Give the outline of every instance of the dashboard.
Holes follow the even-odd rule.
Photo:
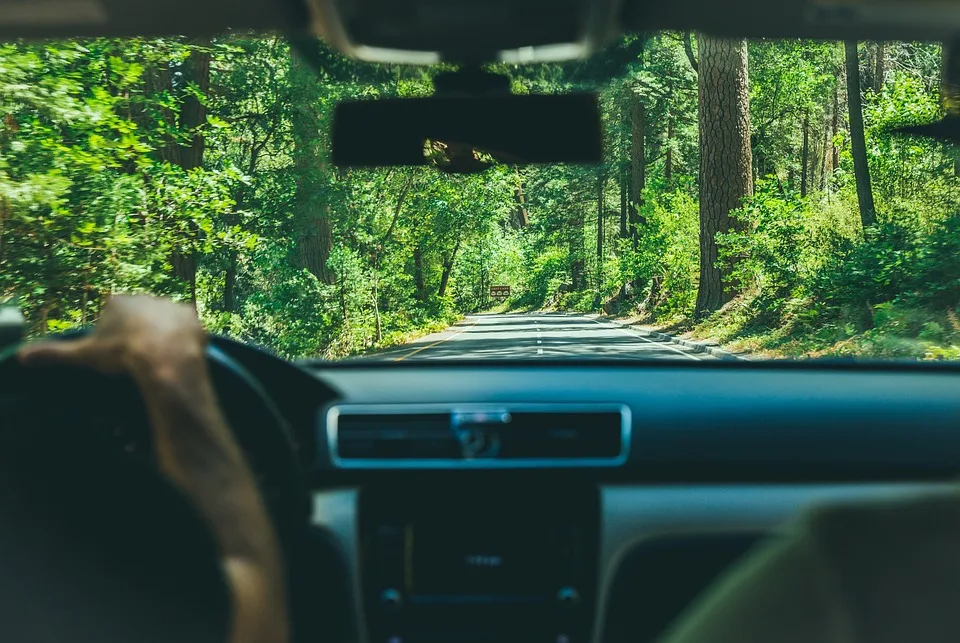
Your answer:
[[[880,501],[947,489],[960,468],[960,370],[949,366],[833,364],[442,363],[405,365],[362,362],[303,364],[297,375],[262,379],[276,396],[297,404],[280,407],[299,421],[297,431],[312,480],[312,528],[322,535],[336,584],[325,595],[342,597],[338,609],[326,612],[325,623],[344,641],[380,643],[520,641],[618,643],[656,641],[679,615],[747,552],[783,535],[802,508],[823,503]]]

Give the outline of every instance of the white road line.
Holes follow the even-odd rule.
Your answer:
[[[618,330],[630,336],[644,341],[673,351],[689,359],[696,361],[703,361],[698,357],[690,354],[668,343],[655,342],[637,333],[616,325],[602,322],[595,319],[585,318],[604,327]]]
[[[543,349],[542,348],[537,350],[537,355],[543,355],[544,353]]]

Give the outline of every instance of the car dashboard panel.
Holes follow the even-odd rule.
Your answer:
[[[333,396],[315,398],[310,437],[315,448],[313,525],[338,552],[351,606],[338,612],[346,640],[379,643],[521,641],[618,643],[656,641],[681,612],[751,549],[790,533],[791,522],[805,507],[827,502],[878,501],[951,488],[947,481],[960,469],[960,370],[946,368],[780,365],[472,364],[384,365],[363,363],[313,366],[309,370]]]

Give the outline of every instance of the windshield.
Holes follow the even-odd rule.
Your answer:
[[[729,41],[663,32],[644,39],[626,36],[595,58],[574,64],[492,68],[511,76],[514,93],[557,93],[587,89],[600,94],[605,157],[600,165],[496,166],[480,174],[448,175],[432,167],[345,170],[330,163],[330,126],[334,105],[345,99],[430,95],[435,68],[359,65],[311,43],[300,56],[280,37],[231,35],[218,40],[85,40],[0,46],[0,300],[23,310],[31,337],[95,322],[110,293],[149,292],[193,302],[208,330],[258,344],[289,358],[409,360],[491,358],[716,359],[857,356],[924,360],[960,358],[960,215],[960,154],[947,144],[892,134],[897,126],[932,122],[941,116],[941,46],[931,43],[835,43],[792,41]]]

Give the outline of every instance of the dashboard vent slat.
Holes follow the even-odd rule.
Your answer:
[[[622,446],[621,441],[622,425],[621,414],[612,412],[600,413],[583,412],[579,413],[517,412],[513,414],[503,456],[509,458],[612,458],[619,456]]]
[[[451,413],[415,414],[341,414],[338,419],[337,445],[339,457],[349,459],[368,459],[450,458],[459,456],[458,444],[450,429]]]
[[[345,405],[330,407],[326,417],[327,440],[333,464],[339,468],[370,469],[455,469],[611,467],[625,464],[629,449],[631,429],[629,408],[620,405],[604,404],[409,405]]]

